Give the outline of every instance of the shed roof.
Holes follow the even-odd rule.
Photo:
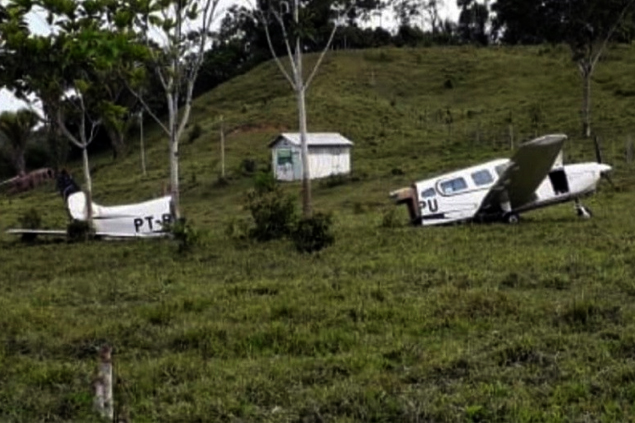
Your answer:
[[[338,133],[307,133],[307,146],[352,146],[354,143]],[[301,146],[300,133],[282,133],[269,143],[269,147],[272,147],[281,140],[284,139],[297,146]]]

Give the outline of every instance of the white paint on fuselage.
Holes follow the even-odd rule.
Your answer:
[[[479,165],[446,174],[440,176],[415,183],[417,197],[423,225],[432,225],[456,222],[473,218],[486,195],[499,178],[496,168],[500,168],[509,163],[509,159],[498,159]],[[444,192],[442,188],[443,183],[462,178],[467,185],[466,189],[455,192]],[[492,177],[491,183],[477,185],[471,176],[475,173],[486,169]],[[434,188],[434,196],[424,197],[424,193]]]

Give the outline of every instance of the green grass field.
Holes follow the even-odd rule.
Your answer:
[[[605,160],[615,166],[616,191],[603,183],[599,193],[584,202],[596,213],[592,220],[579,220],[569,204],[527,214],[519,225],[467,225],[428,229],[407,227],[405,210],[399,210],[400,227],[382,228],[382,218],[391,207],[387,192],[433,174],[511,154],[510,128],[516,145],[538,133],[567,132],[566,160],[593,160],[592,142],[580,138],[581,83],[564,48],[440,48],[336,52],[328,58],[308,95],[310,131],[338,131],[354,140],[352,180],[336,187],[314,182],[315,209],[334,212],[336,244],[316,255],[297,254],[289,240],[260,244],[226,238],[225,229],[231,219],[245,217],[244,195],[254,182],[239,166],[244,159],[255,159],[261,169],[269,164],[268,142],[281,130],[295,130],[294,97],[271,62],[195,100],[192,124],[200,124],[204,135],[182,146],[183,211],[203,234],[202,244],[184,256],[170,240],[76,244],[52,241],[23,244],[2,233],[0,243],[0,422],[93,422],[91,381],[98,349],[104,342],[114,346],[116,404],[135,422],[504,422],[619,422],[635,420],[635,226],[631,206],[635,199],[635,179],[623,153],[628,136],[635,135],[635,48],[623,46],[610,51],[593,80],[594,129],[602,138]],[[116,163],[107,156],[92,156],[95,201],[106,205],[152,198],[168,179],[167,140],[154,128],[148,136],[148,176],[142,176],[134,136],[128,156]],[[0,229],[11,228],[28,209],[37,209],[46,227],[64,227],[67,221],[60,196],[49,186],[14,197],[0,197]],[[220,165],[217,119],[221,113],[228,122],[227,149],[229,186],[217,184]],[[285,185],[285,189],[299,196],[299,184]],[[71,170],[81,176],[78,163]]]

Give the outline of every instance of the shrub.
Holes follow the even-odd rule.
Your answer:
[[[225,187],[230,185],[230,180],[227,176],[223,177],[222,175],[218,175],[218,176],[215,182],[214,180],[213,186],[218,187]]]
[[[36,209],[32,208],[27,211],[18,219],[21,229],[35,230],[41,228],[41,217]],[[25,242],[33,242],[37,238],[37,234],[23,234],[20,239]]]
[[[91,239],[93,235],[92,229],[87,221],[73,220],[67,227],[67,237],[70,242],[85,242]]]
[[[291,196],[285,195],[279,187],[264,176],[261,178],[256,178],[256,188],[247,194],[247,206],[253,219],[255,226],[250,232],[250,237],[262,242],[281,238],[290,234],[296,220],[296,209],[294,204],[294,200]]]
[[[247,175],[251,175],[255,173],[257,169],[257,163],[255,159],[247,158],[246,158],[241,161],[240,168],[241,172]]]
[[[330,214],[317,213],[309,218],[304,218],[299,221],[292,234],[292,238],[297,249],[300,252],[310,253],[317,252],[333,244],[335,239],[331,231],[332,221]]]
[[[259,172],[261,173],[256,174],[254,178],[254,187],[257,192],[261,194],[275,191],[277,188],[277,183],[274,177],[271,173]]]
[[[192,128],[193,129],[189,132],[188,139],[188,143],[192,143],[202,135],[202,128],[200,124],[196,123]]]
[[[249,221],[244,218],[231,217],[225,224],[225,234],[227,238],[234,240],[242,241],[246,240],[249,236]]]
[[[201,233],[192,223],[184,218],[181,218],[175,222],[164,226],[164,229],[171,233],[178,244],[178,253],[185,253],[190,252],[193,248],[201,243]]]

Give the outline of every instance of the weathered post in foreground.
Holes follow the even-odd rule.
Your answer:
[[[111,355],[112,351],[111,347],[104,345],[99,352],[99,361],[97,369],[97,374],[94,383],[95,394],[94,405],[97,412],[105,419],[113,420],[114,414],[113,394],[112,383],[112,360]]]
[[[224,122],[222,114],[220,117],[220,136],[221,158],[221,176],[224,180],[225,176],[225,145],[224,126]]]

